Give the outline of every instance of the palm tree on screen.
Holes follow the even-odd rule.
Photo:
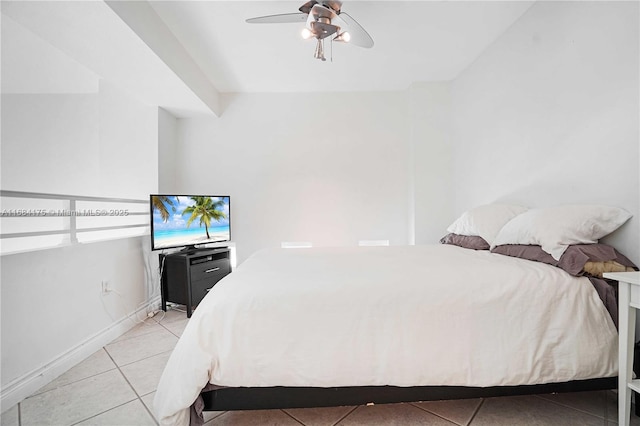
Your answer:
[[[204,225],[207,238],[209,239],[210,237],[208,230],[212,220],[219,221],[227,217],[222,209],[225,203],[221,200],[213,201],[211,197],[206,197],[199,196],[195,197],[190,197],[194,202],[195,204],[185,208],[182,214],[192,214],[187,221],[187,228],[195,219],[199,219],[200,226]]]
[[[167,222],[170,216],[168,209],[169,206],[174,213],[175,209],[174,201],[170,197],[166,196],[152,196],[152,203],[153,209],[159,212],[163,221],[163,222]],[[175,201],[178,201],[177,197]]]

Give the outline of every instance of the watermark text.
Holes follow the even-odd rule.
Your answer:
[[[82,217],[89,217],[93,216],[97,217],[112,216],[129,216],[129,209],[78,209],[74,210],[64,209],[2,209],[0,212],[0,217],[69,217],[73,216]]]

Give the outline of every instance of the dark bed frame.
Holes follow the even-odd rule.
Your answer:
[[[407,387],[384,386],[344,387],[321,388],[313,387],[265,387],[261,388],[241,387],[220,388],[202,393],[206,411],[216,411],[321,407],[336,406],[352,406],[372,403],[377,404],[473,398],[571,392],[617,389],[617,377],[611,377],[546,384],[511,386],[479,387],[447,386],[429,386]]]

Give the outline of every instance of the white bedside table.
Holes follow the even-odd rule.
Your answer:
[[[632,370],[634,350],[636,321],[636,309],[640,309],[640,272],[619,272],[617,273],[603,273],[604,278],[615,280],[619,281],[618,292],[618,304],[619,316],[618,320],[619,334],[619,366],[618,389],[618,418],[619,426],[625,426],[629,424],[631,403],[631,390],[640,393],[640,380],[632,380]]]

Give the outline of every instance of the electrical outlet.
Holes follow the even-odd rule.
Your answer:
[[[110,292],[111,290],[110,284],[108,280],[102,280],[101,285],[101,290],[102,294],[105,294]]]

